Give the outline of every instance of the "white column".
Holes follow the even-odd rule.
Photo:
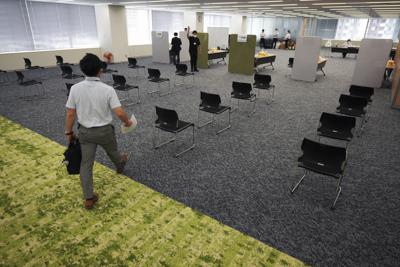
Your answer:
[[[96,5],[95,10],[99,40],[101,49],[103,54],[106,50],[110,52],[114,55],[114,61],[119,62],[126,61],[126,55],[128,55],[128,39],[127,35],[126,12],[124,6],[108,5]]]

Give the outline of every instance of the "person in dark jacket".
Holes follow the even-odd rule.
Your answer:
[[[200,46],[200,41],[198,37],[197,36],[197,31],[194,30],[190,36],[190,27],[188,27],[187,36],[187,37],[189,41],[189,51],[190,55],[191,71],[192,72],[196,71],[196,72],[200,71],[197,69],[197,67],[198,47]]]
[[[178,32],[177,34],[175,31],[174,36],[171,41],[171,51],[172,61],[174,65],[179,64],[180,62],[180,52],[182,43],[180,38],[178,36]]]

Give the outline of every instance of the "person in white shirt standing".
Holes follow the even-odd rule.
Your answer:
[[[276,45],[278,41],[279,35],[279,33],[278,28],[275,28],[273,35],[273,39],[272,48],[275,49],[276,49]]]
[[[289,43],[291,39],[291,34],[290,30],[288,30],[285,36],[285,49],[288,49],[289,47]]]
[[[262,31],[260,35],[260,49],[262,49],[266,47],[265,38],[266,36],[263,28]]]
[[[66,106],[67,110],[65,130],[65,134],[69,143],[75,138],[73,131],[74,120],[76,116],[78,121],[78,132],[79,141],[81,146],[82,158],[80,169],[80,176],[83,193],[85,200],[84,205],[86,209],[92,209],[98,200],[98,194],[93,192],[93,168],[97,146],[100,145],[106,152],[116,167],[118,173],[122,173],[128,158],[127,154],[120,154],[118,151],[115,133],[113,125],[111,125],[113,112],[124,124],[127,128],[133,124],[123,109],[116,93],[112,87],[101,82],[99,78],[101,73],[102,64],[100,59],[95,54],[86,54],[80,62],[80,67],[87,79],[72,86]]]

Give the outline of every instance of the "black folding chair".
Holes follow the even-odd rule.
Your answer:
[[[260,74],[256,74],[254,75],[254,79],[253,88],[254,88],[258,89],[258,96],[261,96],[260,90],[271,91],[270,103],[269,101],[268,103],[268,99],[266,96],[265,98],[268,104],[270,104],[274,101],[275,89],[275,85],[272,85],[271,82],[271,76],[269,75]]]
[[[75,74],[74,75],[73,70],[71,66],[70,65],[66,65],[62,64],[64,65],[60,65],[61,73],[63,79],[67,79],[71,80],[80,78],[84,78],[84,76],[83,75]]]
[[[113,79],[114,83],[113,86],[115,90],[121,91],[125,92],[125,98],[120,100],[122,101],[126,101],[128,102],[124,105],[127,106],[128,106],[140,103],[140,95],[139,88],[138,86],[130,85],[126,83],[126,78],[122,75],[117,75],[113,74]],[[137,102],[129,102],[130,98],[129,92],[134,89],[137,89]]]
[[[102,61],[102,72],[105,73],[118,73],[118,71],[116,70],[110,69],[108,68],[108,64],[104,61]]]
[[[158,89],[157,90],[149,91],[148,94],[158,93],[160,95],[158,96],[163,96],[167,95],[171,93],[171,89],[170,80],[169,78],[163,78],[162,79],[161,74],[159,69],[156,69],[148,68],[148,88],[150,87],[150,83],[156,83],[158,87]],[[168,82],[168,92],[167,92],[163,94],[160,93],[160,84],[166,82]]]
[[[356,126],[356,119],[353,117],[327,113],[323,112],[321,116],[319,122],[319,126],[317,130],[318,137],[325,137],[340,140],[346,141],[346,147],[353,137],[353,132]]]
[[[25,65],[25,69],[29,70],[40,69],[44,69],[44,67],[38,66],[32,66],[31,60],[28,58],[24,58]]]
[[[179,120],[178,113],[174,110],[167,109],[156,106],[156,112],[157,118],[155,122],[155,129],[164,131],[175,134],[173,138],[160,144],[156,144],[156,132],[159,132],[154,130],[153,142],[153,146],[155,150],[167,144],[175,141],[177,134],[181,132],[190,127],[192,127],[193,130],[192,145],[179,153],[175,154],[175,157],[178,157],[183,154],[191,150],[195,147],[195,127],[194,123],[187,122]]]
[[[28,88],[32,86],[35,86],[37,89],[37,94],[35,93],[32,95],[28,96],[27,91],[29,89],[23,89],[23,98],[33,97],[34,96],[45,96],[45,90],[42,82],[41,81],[33,80],[25,80],[24,82],[24,76],[21,71],[16,71],[18,85],[21,87]]]
[[[74,84],[72,83],[65,83],[67,90],[67,96],[69,96],[71,88]]]
[[[231,103],[232,99],[237,99],[237,107],[231,110],[231,112],[233,112],[239,108],[239,104],[240,100],[244,100],[248,101],[253,102],[253,108],[249,115],[247,116],[250,117],[254,112],[255,114],[256,106],[256,94],[252,94],[252,85],[249,83],[245,83],[232,81],[232,87],[233,91],[231,93],[230,106],[232,107]]]
[[[204,92],[200,92],[201,102],[199,106],[198,119],[198,128],[201,128],[209,124],[214,122],[215,116],[223,113],[228,110],[228,125],[222,129],[217,131],[217,134],[219,134],[230,128],[231,128],[231,114],[230,116],[231,107],[229,106],[224,106],[220,105],[221,103],[221,99],[219,95]],[[200,123],[200,113],[202,112],[211,113],[212,115],[212,119],[203,124]]]
[[[56,64],[59,65],[64,65],[62,64],[67,65],[73,65],[75,64],[68,63],[64,63],[63,57],[58,55],[54,56],[56,57]]]
[[[349,89],[349,95],[359,97],[366,98],[370,104],[372,101],[372,97],[374,94],[374,88],[355,85],[351,85]]]
[[[293,68],[294,60],[294,58],[289,58],[288,65],[289,68]]]
[[[298,167],[302,168],[305,170],[304,174],[298,182],[294,186],[291,190],[291,193],[294,193],[309,171],[333,177],[337,179],[336,196],[331,209],[334,209],[337,201],[339,197],[342,190],[341,185],[345,167],[347,162],[347,152],[346,148],[333,146],[319,143],[308,139],[304,138],[301,147],[303,155],[298,158]]]
[[[141,69],[143,69],[144,73],[145,76],[145,68],[147,67],[143,66],[137,64],[137,59],[132,57],[128,57],[128,68],[136,69],[138,75],[140,74],[139,71]]]
[[[185,77],[191,76],[192,78],[192,85],[189,87],[193,87],[195,83],[194,73],[191,73],[187,72],[188,67],[187,66],[186,64],[177,64],[176,67],[176,73],[175,71],[176,76],[178,76],[182,77],[182,83],[177,83],[176,80],[178,79],[175,79],[174,85],[176,86],[185,85]]]
[[[339,105],[337,108],[336,112],[339,113],[350,116],[360,118],[361,120],[360,128],[358,133],[358,137],[361,136],[366,118],[366,108],[368,104],[368,100],[366,98],[348,95],[345,95],[341,94],[339,100]]]

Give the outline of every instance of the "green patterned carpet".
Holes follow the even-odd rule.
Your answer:
[[[65,167],[61,164],[64,147],[0,116],[0,241],[0,266],[175,266],[305,266],[302,262],[216,221],[138,183],[99,164],[95,166],[95,189],[100,195],[100,201],[94,210],[88,211],[83,208],[79,176],[68,176]]]

